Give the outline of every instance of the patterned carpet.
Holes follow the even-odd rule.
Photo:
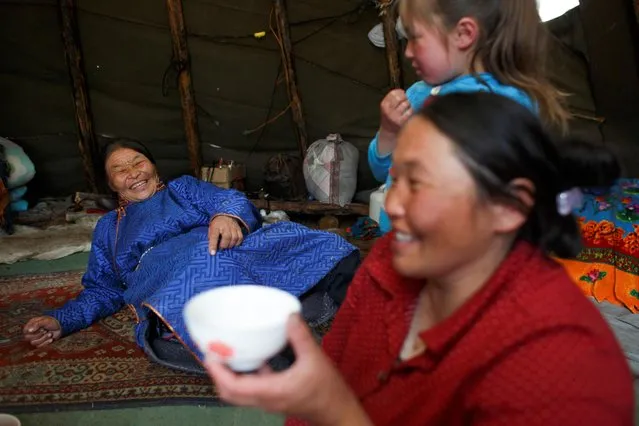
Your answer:
[[[211,383],[204,377],[174,371],[150,362],[135,343],[133,335],[133,317],[128,308],[104,320],[86,330],[66,337],[43,349],[34,349],[22,340],[22,327],[30,317],[41,315],[45,311],[62,305],[80,291],[82,271],[47,274],[0,277],[0,411],[23,412],[117,407],[122,408],[159,404],[178,404],[221,405],[215,396]],[[375,241],[349,240],[361,249],[362,258],[366,256]]]
[[[65,272],[56,274],[34,275],[0,278],[0,403],[1,411],[21,412],[108,407],[122,408],[155,404],[187,403],[205,405],[218,405],[210,382],[205,378],[174,371],[151,363],[135,344],[132,331],[133,319],[129,311],[125,310],[79,333],[66,337],[43,349],[33,349],[22,340],[21,329],[27,319],[38,315],[44,310],[59,306],[66,300],[75,296],[80,289],[81,272]]]

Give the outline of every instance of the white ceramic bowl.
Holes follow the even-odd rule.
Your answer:
[[[268,360],[284,348],[287,340],[287,323],[290,315],[301,312],[301,304],[296,297],[282,290],[270,287],[251,285],[231,285],[200,293],[188,301],[184,309],[185,323],[192,339],[206,355],[225,363],[233,370],[239,372],[246,372],[258,369]]]
[[[20,426],[21,422],[15,417],[11,415],[7,414],[0,414],[0,426]]]

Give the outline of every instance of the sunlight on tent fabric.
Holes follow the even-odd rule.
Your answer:
[[[537,0],[540,16],[542,21],[548,21],[556,18],[562,15],[568,11],[579,5],[579,0]]]

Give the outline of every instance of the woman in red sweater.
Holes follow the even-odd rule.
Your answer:
[[[378,242],[358,272],[321,351],[299,318],[292,318],[288,333],[297,358],[292,367],[282,372],[263,371],[254,375],[237,375],[215,362],[207,365],[221,397],[234,404],[255,406],[293,416],[287,424],[342,425],[454,425],[633,426],[633,391],[630,371],[615,337],[599,313],[549,255],[572,256],[579,250],[580,232],[570,211],[579,206],[579,186],[608,185],[620,174],[616,160],[605,150],[577,143],[556,147],[533,114],[509,99],[486,93],[439,96],[404,126],[394,155],[393,184],[385,203],[394,231]]]

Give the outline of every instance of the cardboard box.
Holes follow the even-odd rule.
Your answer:
[[[222,188],[229,189],[234,189],[242,191],[244,190],[244,182],[246,174],[244,165],[240,164],[234,164],[232,165],[225,165],[214,167],[202,167],[201,172],[201,179]]]

